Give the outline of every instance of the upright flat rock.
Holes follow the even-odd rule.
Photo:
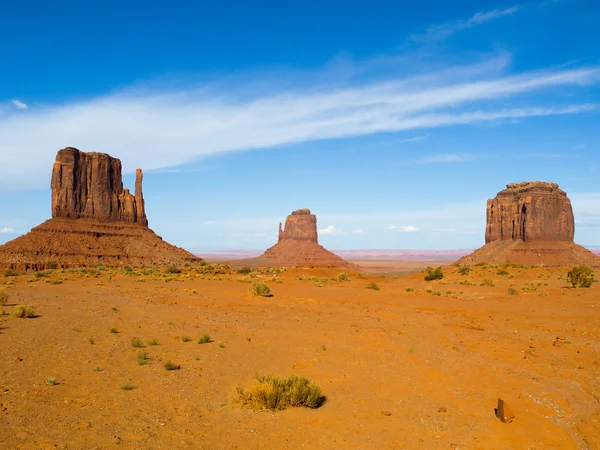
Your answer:
[[[121,160],[102,153],[85,153],[70,147],[59,151],[53,166],[51,183],[52,197],[52,218],[31,230],[31,232],[0,247],[0,267],[18,270],[41,270],[53,267],[61,268],[98,265],[115,266],[145,266],[170,264],[179,265],[200,260],[193,254],[165,242],[148,227],[142,190],[143,173],[139,168],[136,173],[135,194],[131,194],[129,190],[123,187]]]
[[[565,192],[560,189],[556,183],[536,181],[510,184],[493,199],[487,200],[487,219],[485,237],[485,245],[471,254],[460,259],[457,263],[464,264],[490,263],[495,264],[510,263],[558,266],[581,264],[600,267],[600,258],[584,248],[574,243],[575,224],[571,203]]]
[[[298,265],[347,267],[358,271],[358,267],[344,260],[318,244],[317,223],[316,216],[307,209],[301,209],[292,212],[286,219],[284,228],[279,223],[279,236],[278,243],[266,251],[261,258],[265,258],[271,264],[282,266],[294,266]]]

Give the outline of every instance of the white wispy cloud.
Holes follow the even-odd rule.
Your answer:
[[[514,14],[519,11],[520,7],[516,5],[512,7],[504,9],[495,9],[488,11],[477,12],[467,19],[442,24],[432,25],[427,28],[424,33],[411,35],[411,39],[416,42],[425,43],[431,43],[439,41],[449,37],[457,32],[477,26],[498,18]]]
[[[252,84],[221,87],[218,91],[204,85],[166,91],[148,88],[119,92],[85,101],[52,106],[37,106],[28,110],[28,114],[0,114],[0,190],[46,187],[56,151],[66,146],[74,146],[84,151],[103,151],[122,159],[125,171],[132,171],[137,167],[152,170],[176,167],[202,157],[232,151],[241,151],[316,140],[347,138],[390,132],[417,130],[510,119],[584,113],[596,110],[597,105],[576,103],[565,105],[561,102],[560,106],[546,106],[560,87],[575,87],[600,82],[600,67],[588,67],[530,72],[513,75],[501,75],[507,57],[502,57],[465,66],[454,66],[413,77],[397,77],[356,82],[344,80],[337,83],[300,83],[299,87],[257,94],[250,88]],[[542,90],[548,90],[544,98],[544,107],[533,105],[509,109],[502,108],[507,100]]]
[[[16,233],[16,230],[14,228],[8,227],[2,227],[4,228],[0,228],[0,234],[12,234]]]
[[[318,230],[319,233],[323,235],[337,235],[344,234],[344,232],[340,230],[333,225],[329,225],[329,226],[323,229]]]
[[[404,226],[399,229],[399,232],[406,233],[410,233],[419,231],[418,227],[417,227],[413,225],[407,225],[409,226]]]
[[[13,106],[20,110],[24,110],[28,108],[28,105],[24,103],[19,100],[15,99],[16,100],[12,100],[12,102]]]
[[[361,235],[365,235],[367,233],[364,230],[360,229],[355,229],[357,230],[353,230],[352,233],[355,234]]]
[[[435,155],[424,157],[418,160],[418,162],[426,164],[431,163],[444,163],[465,162],[472,161],[474,157],[465,156],[461,156],[454,154],[447,154],[443,155]]]
[[[390,226],[389,225],[388,230],[392,231],[397,229],[397,227],[395,226]]]

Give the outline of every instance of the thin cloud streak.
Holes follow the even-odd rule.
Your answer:
[[[421,43],[432,43],[440,41],[447,38],[460,31],[471,28],[475,26],[483,24],[494,19],[514,14],[519,11],[520,7],[516,5],[512,7],[504,9],[496,9],[485,12],[478,12],[465,20],[459,20],[448,23],[429,26],[423,34],[417,34],[410,36],[413,41]]]
[[[125,170],[130,171],[143,164],[145,170],[169,169],[200,158],[225,152],[258,149],[316,140],[348,138],[383,133],[472,124],[480,122],[593,112],[598,105],[587,104],[501,109],[502,100],[550,88],[588,85],[600,82],[600,67],[586,67],[577,69],[530,72],[512,76],[498,76],[497,65],[489,63],[449,68],[422,77],[376,80],[358,85],[318,86],[268,94],[258,97],[234,98],[199,87],[167,92],[146,91],[121,92],[83,102],[54,106],[29,108],[26,114],[0,114],[0,191],[47,187],[50,167],[56,151],[66,146],[73,146],[85,151],[106,152],[122,159]],[[479,78],[474,81],[468,67],[474,67]],[[480,68],[488,66],[489,73]]]

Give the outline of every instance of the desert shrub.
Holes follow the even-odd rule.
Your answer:
[[[182,273],[182,271],[179,267],[171,265],[167,267],[165,271],[168,274],[178,274]]]
[[[471,271],[472,269],[468,266],[463,266],[458,269],[458,273],[461,275],[468,275]]]
[[[508,290],[508,294],[511,295],[517,295],[518,293],[518,291],[512,287],[509,287]]]
[[[23,305],[18,305],[13,308],[13,309],[11,313],[12,316],[18,318],[31,318],[35,317],[35,311],[30,307]]]
[[[136,360],[137,360],[138,365],[146,365],[149,359],[148,353],[143,351],[140,351],[137,356]]]
[[[250,293],[254,296],[261,296],[265,297],[270,296],[270,289],[266,284],[262,283],[254,283],[250,285],[248,289]]]
[[[110,329],[110,333],[117,334],[119,333],[118,329],[115,327],[114,327]]]
[[[315,279],[315,283],[317,287],[326,287],[328,283],[328,279],[326,278],[321,278],[319,279]]]
[[[183,342],[189,342],[193,339],[191,337],[187,336],[183,336],[182,339]]]
[[[320,387],[304,377],[291,376],[287,378],[281,378],[270,376],[257,376],[255,385],[250,390],[246,391],[240,387],[237,388],[237,402],[244,406],[259,410],[282,410],[288,407],[300,407],[317,408],[324,403],[325,398]]]
[[[459,283],[461,285],[472,286],[475,284],[468,280],[464,280]]]
[[[122,384],[120,388],[125,391],[133,390],[134,388],[135,387],[131,384],[124,384],[123,386]]]
[[[48,264],[48,268],[52,270],[56,270],[58,268],[58,264],[55,262],[51,262]]]
[[[578,287],[585,288],[589,288],[594,281],[594,273],[591,268],[584,266],[580,265],[578,266],[574,266],[567,274],[567,280],[571,283],[573,288]]]
[[[167,361],[164,366],[167,371],[179,370],[180,369],[180,365],[178,364],[176,364],[170,361]]]
[[[0,306],[4,306],[7,304],[8,300],[8,294],[5,290],[1,290],[3,291],[0,291]]]
[[[373,282],[371,282],[365,287],[368,289],[379,291],[380,289],[379,285]]]
[[[133,338],[131,342],[132,347],[137,348],[142,348],[143,346],[143,345],[142,341],[138,338]]]
[[[495,282],[494,284],[493,280],[487,278],[485,279],[484,279],[480,285],[480,286],[495,287]]]
[[[55,377],[51,376],[47,378],[47,384],[51,386],[55,386],[57,383],[57,381]]]
[[[251,273],[252,271],[252,269],[246,266],[237,270],[237,273],[243,275],[247,275]]]
[[[408,287],[404,289],[406,290],[404,291],[409,292],[413,292],[414,290],[414,288]]]
[[[210,335],[207,334],[203,334],[198,340],[198,344],[201,344],[208,343],[212,342]]]
[[[154,346],[159,345],[159,343],[158,339],[151,339],[148,343],[148,345]]]
[[[349,277],[347,273],[345,272],[343,272],[338,275],[337,280],[341,282],[344,281],[349,281]]]
[[[502,276],[508,276],[509,274],[509,272],[504,269],[502,269],[497,272],[497,275]]]
[[[428,267],[427,270],[427,276],[426,274],[424,278],[426,282],[427,281],[440,280],[444,278],[444,275],[441,267],[434,269],[432,267]]]
[[[12,269],[9,269],[5,271],[4,276],[7,277],[17,276],[20,275],[16,271]]]

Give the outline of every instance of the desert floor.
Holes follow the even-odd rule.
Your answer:
[[[289,269],[280,274],[261,272],[243,276],[232,271],[206,266],[169,275],[163,271],[83,270],[0,278],[9,298],[0,321],[0,448],[14,449],[173,448],[281,448],[572,449],[600,448],[600,282],[587,289],[569,289],[565,280],[566,268],[514,268],[476,267],[467,275],[460,275],[456,266],[444,267],[444,280],[425,283],[422,273],[382,278],[350,273],[350,281],[334,281],[342,269]],[[234,402],[237,386],[250,387],[256,374],[304,375],[321,386],[328,401],[318,409],[297,408],[273,412],[242,409]],[[493,415],[498,397],[505,399],[517,416],[513,423],[502,423]],[[269,284],[273,297],[252,297],[248,292],[249,282],[258,280]],[[16,303],[33,306],[38,316],[29,320],[8,316]],[[149,354],[148,364],[138,365],[136,359],[140,350]],[[206,333],[212,337],[212,343],[198,345],[197,338]],[[181,365],[180,370],[166,371],[166,360]],[[133,348],[132,339],[141,339],[145,348]],[[381,290],[365,288],[374,281]],[[49,377],[55,377],[56,385],[48,384]],[[518,292],[510,296],[509,286]]]

